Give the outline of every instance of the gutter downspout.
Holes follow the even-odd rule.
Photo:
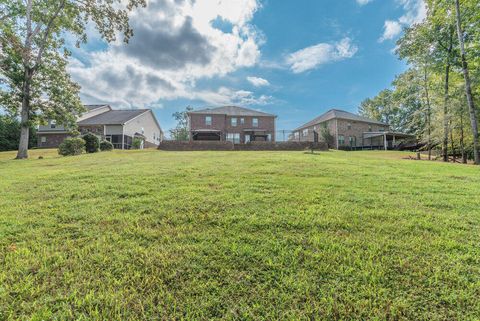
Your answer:
[[[124,125],[122,125],[122,150],[124,150]]]
[[[336,142],[336,147],[337,151],[339,149],[338,134],[338,119],[335,119],[335,126],[336,138],[335,136]]]

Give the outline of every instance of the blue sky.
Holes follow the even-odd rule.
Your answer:
[[[171,114],[190,105],[196,108],[234,104],[278,114],[277,129],[292,129],[334,107],[356,112],[362,100],[389,86],[395,75],[405,69],[405,65],[393,53],[395,42],[403,28],[421,20],[426,13],[422,0],[308,0],[287,1],[269,0],[154,0],[146,8],[133,13],[131,20],[135,35],[129,45],[117,43],[107,45],[100,40],[92,28],[90,34],[91,42],[80,50],[75,50],[70,69],[74,77],[82,86],[82,98],[85,103],[109,103],[115,108],[153,108],[165,132],[175,124]]]

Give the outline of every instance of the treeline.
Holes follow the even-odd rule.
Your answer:
[[[480,157],[478,149],[478,121],[480,98],[480,0],[426,0],[427,16],[425,20],[406,29],[404,35],[397,41],[396,54],[407,62],[410,68],[396,77],[390,88],[382,91],[375,97],[364,100],[359,109],[361,114],[390,123],[393,130],[402,131],[416,135],[419,141],[423,143],[423,149],[428,151],[430,160],[432,149],[439,150],[444,161],[448,161],[451,156],[455,161],[457,157],[466,163],[468,158],[474,159],[476,164],[480,164]]]
[[[8,115],[0,115],[0,151],[6,151],[17,150],[19,145],[20,135],[21,131],[21,127],[20,122],[17,117],[15,117]],[[30,125],[29,138],[29,148],[35,147],[37,143],[36,138],[36,130],[34,126]]]

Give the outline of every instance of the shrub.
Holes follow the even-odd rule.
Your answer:
[[[111,142],[107,141],[103,140],[105,141],[100,142],[100,150],[103,151],[109,151],[113,150],[113,144]]]
[[[98,152],[100,143],[99,138],[95,135],[91,133],[88,133],[84,135],[83,138],[85,142],[85,149],[87,153],[93,153]]]
[[[66,138],[60,145],[58,149],[59,154],[64,156],[73,155],[80,155],[84,151],[85,145],[85,141],[81,138]]]
[[[134,138],[132,143],[132,147],[135,149],[140,149],[142,142],[142,140],[138,138]]]

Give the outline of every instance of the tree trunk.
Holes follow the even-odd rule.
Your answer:
[[[426,98],[427,108],[427,116],[426,114],[427,121],[428,139],[427,137],[428,156],[428,160],[431,160],[431,108],[429,95],[428,86],[427,68],[425,66],[424,73],[424,82]]]
[[[456,160],[456,152],[454,143],[453,134],[453,127],[451,124],[450,129],[450,136],[451,148],[453,157],[453,161],[455,164]]]
[[[449,121],[448,112],[449,90],[449,79],[450,65],[450,61],[448,57],[447,59],[447,63],[445,71],[445,75],[444,98],[444,111],[443,109],[444,116],[443,114],[444,133],[442,150],[443,156],[443,160],[444,162],[448,162],[448,143],[449,125],[448,127]]]
[[[29,124],[30,102],[30,85],[32,77],[32,71],[27,67],[25,67],[24,82],[22,88],[22,96],[21,123],[21,132],[20,136],[19,147],[16,159],[24,159],[28,158],[29,129]]]
[[[462,163],[466,164],[467,162],[467,156],[465,152],[464,136],[464,132],[463,115],[463,107],[460,114],[460,144],[462,160]]]
[[[471,88],[471,84],[465,50],[464,45],[463,32],[462,28],[461,21],[460,7],[459,0],[455,0],[456,11],[456,15],[457,33],[459,41],[461,53],[462,70],[464,75],[467,100],[469,110],[470,118],[473,136],[474,158],[475,165],[480,165],[479,139],[478,124],[472,91]]]

